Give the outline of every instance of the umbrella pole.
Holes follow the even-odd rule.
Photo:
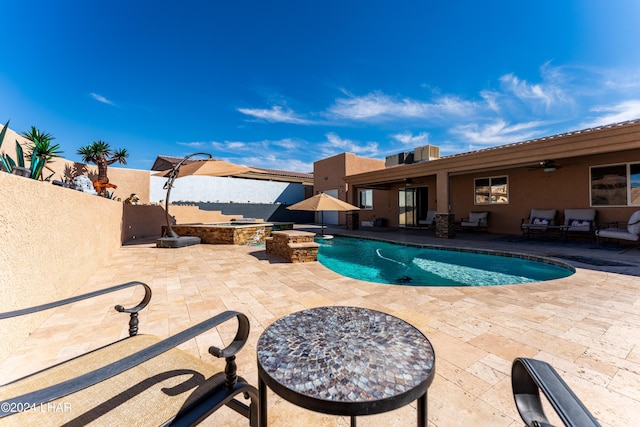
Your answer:
[[[324,230],[323,215],[324,211],[321,211],[321,236],[324,237]]]

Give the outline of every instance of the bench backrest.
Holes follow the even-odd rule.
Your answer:
[[[477,222],[480,227],[487,227],[488,225],[488,218],[489,212],[484,211],[486,212],[470,212],[469,215],[468,221],[473,223]]]
[[[595,228],[596,209],[564,209],[564,225],[569,226],[569,231],[589,231]]]
[[[627,229],[629,233],[637,235],[640,235],[640,211],[636,211],[631,216],[627,225]]]

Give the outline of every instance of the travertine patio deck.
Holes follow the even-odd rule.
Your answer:
[[[273,321],[292,312],[322,305],[353,305],[385,311],[412,323],[430,339],[436,351],[436,377],[429,391],[429,421],[431,426],[522,426],[511,397],[510,364],[517,356],[534,357],[550,362],[604,426],[637,425],[640,420],[640,250],[634,249],[624,252],[575,248],[568,245],[510,243],[486,234],[458,235],[454,240],[435,239],[429,232],[360,230],[355,233],[394,239],[552,255],[574,255],[625,262],[627,267],[612,267],[575,263],[578,272],[569,278],[533,284],[475,288],[394,286],[368,283],[342,277],[317,263],[288,264],[256,247],[220,245],[202,245],[178,249],[156,249],[153,243],[123,247],[78,290],[77,294],[136,279],[148,283],[154,291],[150,306],[141,314],[141,332],[167,336],[228,308],[248,314],[252,328],[249,343],[238,356],[239,373],[257,385],[256,343],[261,332]],[[0,367],[1,383],[127,335],[126,316],[112,311],[113,304],[131,301],[121,295],[56,311]],[[349,419],[305,411],[269,394],[270,426],[348,426]],[[359,426],[409,426],[415,424],[414,405],[390,413],[358,418]],[[207,348],[221,338],[213,332],[182,347],[208,360]],[[224,408],[204,424],[232,426],[247,425],[246,420]]]

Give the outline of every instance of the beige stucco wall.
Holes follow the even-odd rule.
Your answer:
[[[123,209],[122,242],[130,244],[138,240],[154,238],[160,237],[162,233],[162,227],[166,225],[166,217],[164,205],[124,205]],[[171,205],[169,208],[170,215],[175,218],[177,224],[228,222],[235,218],[241,218],[241,215],[225,215],[218,211],[210,211],[200,210],[198,206],[180,205]]]
[[[385,160],[383,160],[360,157],[352,153],[342,153],[335,156],[314,162],[314,190],[316,194],[328,190],[338,190],[338,198],[342,200],[357,206],[358,202],[356,193],[350,191],[348,186],[343,179],[345,176],[373,170],[384,169]],[[339,212],[339,224],[346,224],[346,212]],[[369,212],[361,212],[361,217],[363,216],[368,220]]]
[[[120,246],[122,214],[122,203],[60,187],[51,184],[0,172],[0,231],[2,236],[0,251],[0,313],[36,305],[71,296],[97,269],[107,263],[113,251]],[[2,340],[0,344],[0,361],[6,357],[10,349],[14,348],[52,312],[46,312],[18,319],[1,320]]]

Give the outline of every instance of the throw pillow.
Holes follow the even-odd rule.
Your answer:
[[[549,219],[547,218],[541,218],[535,217],[533,218],[532,219],[531,224],[536,225],[548,225],[549,223]]]
[[[574,227],[590,227],[591,225],[591,221],[589,220],[573,219],[569,219],[568,224],[569,226]]]

